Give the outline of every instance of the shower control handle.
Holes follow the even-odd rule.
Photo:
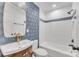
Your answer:
[[[71,45],[70,43],[69,46],[73,47],[72,43]]]

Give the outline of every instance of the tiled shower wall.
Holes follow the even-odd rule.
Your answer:
[[[34,3],[30,2],[27,3],[26,14],[27,12],[26,17],[27,21],[26,22],[26,33],[23,37],[23,39],[29,39],[30,40],[39,39],[39,9]],[[8,38],[4,37],[3,28],[3,15],[4,5],[5,3],[0,2],[0,45],[6,44],[11,42],[15,42],[16,41],[15,38]],[[29,29],[29,32],[27,32],[27,29]]]

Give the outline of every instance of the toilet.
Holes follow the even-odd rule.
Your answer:
[[[36,57],[47,57],[48,56],[48,52],[44,49],[42,48],[38,48],[38,40],[34,40],[33,43],[33,50],[32,48],[33,52],[33,55]]]

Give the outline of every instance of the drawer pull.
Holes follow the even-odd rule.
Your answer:
[[[24,57],[26,54],[23,54]]]
[[[26,54],[28,54],[27,51]]]

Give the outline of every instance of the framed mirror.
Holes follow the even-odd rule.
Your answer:
[[[14,37],[15,36],[14,33],[20,33],[21,36],[25,35],[26,23],[26,11],[22,8],[26,6],[24,5],[23,7],[23,3],[16,2],[18,3],[10,2],[6,2],[4,8],[3,22],[4,34],[5,37]],[[22,6],[21,7],[21,5],[22,5]]]

